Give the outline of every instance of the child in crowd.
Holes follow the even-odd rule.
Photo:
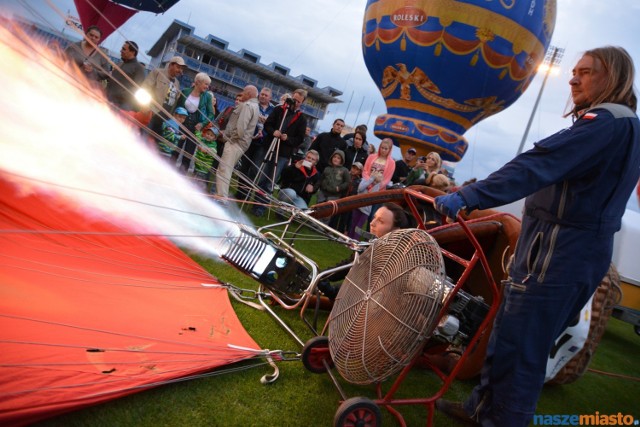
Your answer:
[[[318,202],[330,201],[338,199],[344,196],[348,188],[351,181],[349,170],[343,166],[345,161],[345,156],[343,150],[335,150],[331,156],[330,163],[323,171],[319,182],[320,190],[318,197]],[[339,216],[335,215],[330,218],[328,222],[330,226],[336,228]]]
[[[444,192],[448,192],[450,185],[450,180],[446,175],[442,174],[437,174],[432,177],[431,181],[432,182],[428,185],[433,188]]]
[[[211,178],[214,159],[214,155],[217,151],[217,139],[219,135],[219,130],[210,121],[202,130],[200,134],[196,133],[200,142],[195,153],[195,158],[194,179],[198,186],[202,187],[206,192],[209,182],[213,181]],[[215,184],[212,184],[209,190],[210,194],[215,192]]]
[[[175,159],[177,152],[176,148],[180,141],[186,140],[186,136],[181,132],[180,125],[184,122],[188,115],[188,113],[186,109],[182,107],[178,107],[175,111],[173,117],[162,123],[162,138],[157,139],[157,144],[161,155]]]
[[[361,162],[355,162],[351,167],[350,173],[351,183],[349,187],[346,195],[349,196],[358,194],[358,187],[362,179],[362,175],[363,165]]]
[[[352,196],[358,194],[358,187],[362,179],[362,175],[363,165],[361,162],[354,162],[351,167],[350,172],[350,184],[345,195],[346,196]],[[351,222],[352,213],[349,211],[340,214],[336,228],[336,229],[344,234],[348,233]]]
[[[343,150],[336,150],[332,155],[328,166],[323,172],[320,179],[320,189],[322,193],[318,195],[318,202],[322,202],[330,200],[335,200],[343,196],[347,190],[351,179],[349,171],[343,166],[345,159]]]

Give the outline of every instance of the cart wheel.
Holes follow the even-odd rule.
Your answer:
[[[325,359],[332,368],[334,365],[330,355],[328,337],[324,336],[317,336],[307,341],[302,350],[301,357],[303,364],[307,370],[313,373],[323,373],[327,370],[323,362]]]
[[[336,412],[334,419],[334,427],[376,427],[381,425],[382,417],[380,409],[377,404],[365,397],[355,397],[347,400],[342,403]]]

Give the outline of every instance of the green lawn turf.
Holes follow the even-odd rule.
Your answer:
[[[42,422],[40,426],[295,426],[331,426],[339,401],[339,394],[327,374],[310,374],[299,361],[279,362],[280,377],[274,384],[262,385],[259,378],[273,371],[270,367],[254,360],[229,367],[209,377],[167,385]],[[545,387],[538,406],[537,414],[593,414],[596,410],[603,414],[631,414],[640,420],[640,406],[637,402],[640,395],[640,362],[640,337],[634,333],[632,326],[615,319],[611,319],[588,372],[574,384]],[[263,348],[300,351],[295,341],[284,332],[268,314],[233,301],[237,313],[246,329]],[[298,241],[296,248],[316,260],[322,269],[350,255],[347,250],[333,243],[314,241]],[[434,393],[439,386],[431,372],[415,368],[402,386],[398,396],[409,397],[425,397]],[[256,283],[227,265],[194,256],[194,258],[221,280],[241,287],[255,289]],[[300,320],[298,311],[290,311],[275,307],[279,315],[306,341],[313,335]],[[424,426],[426,413],[424,407],[400,407],[408,426]],[[464,398],[475,384],[475,380],[454,382],[446,397],[457,400]],[[340,381],[348,396],[373,396],[372,388],[353,385]],[[436,413],[434,425],[439,426],[452,426],[456,424]],[[383,409],[384,425],[397,425],[394,419]],[[626,376],[615,377],[595,372],[590,369]],[[265,223],[267,219],[260,219],[256,222]]]

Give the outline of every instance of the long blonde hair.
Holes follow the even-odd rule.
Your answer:
[[[378,158],[380,158],[380,148],[383,144],[388,145],[389,145],[389,149],[388,154],[384,157],[383,157],[385,160],[390,159],[392,159],[391,155],[393,147],[393,141],[389,138],[384,138],[380,143],[377,151],[378,155]]]
[[[427,156],[425,157],[432,156],[436,159],[436,166],[434,170],[430,170],[429,172],[439,172],[442,166],[442,160],[440,155],[436,152],[429,152]]]

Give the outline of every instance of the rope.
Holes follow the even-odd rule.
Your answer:
[[[629,375],[613,373],[605,371],[589,368],[588,371],[597,374],[611,377],[640,382],[640,377],[630,376]]]

